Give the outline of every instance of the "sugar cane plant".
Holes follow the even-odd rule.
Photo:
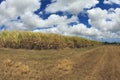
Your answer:
[[[11,48],[16,48],[31,49],[39,49],[37,50],[44,49],[59,49],[68,48],[66,47],[71,48],[79,48],[91,46],[101,44],[100,42],[89,40],[78,37],[62,36],[63,35],[53,34],[45,34],[37,32],[29,32],[25,31],[27,32],[21,31],[22,32],[18,31],[4,31],[0,32],[0,47]]]

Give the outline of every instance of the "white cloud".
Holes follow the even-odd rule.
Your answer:
[[[18,29],[20,29],[20,30],[23,29],[24,30],[24,29],[32,30],[33,28],[35,28],[35,27],[50,27],[54,25],[64,26],[64,25],[67,25],[69,23],[73,21],[77,21],[77,17],[75,16],[72,17],[73,18],[67,19],[67,16],[58,16],[59,15],[53,14],[48,17],[48,19],[44,20],[38,16],[38,15],[34,14],[34,11],[37,10],[40,7],[40,3],[39,0],[25,0],[24,2],[23,0],[7,0],[2,2],[3,2],[0,4],[0,10],[1,12],[0,12],[0,20],[1,20],[0,25],[3,25],[3,24],[6,25],[8,30],[12,30],[12,29],[15,30],[16,29],[18,30]],[[17,17],[20,16],[22,20],[22,23],[19,23],[18,21],[14,21],[14,22],[11,21],[16,20]],[[21,26],[19,26],[17,25],[15,26],[15,24],[20,24]],[[13,28],[14,25],[16,28]],[[18,29],[17,29],[17,26],[18,26]],[[8,24],[10,24],[9,26]],[[19,28],[19,27],[21,27],[21,28]],[[21,24],[23,24],[21,25]],[[22,26],[22,25],[24,25]],[[24,28],[23,28],[24,27]]]
[[[101,32],[98,30],[94,28],[87,28],[87,26],[83,24],[79,24],[77,25],[76,25],[72,27],[71,26],[68,30],[70,31],[68,33],[72,35],[75,35],[85,37],[100,37]]]
[[[117,32],[120,31],[120,26],[119,28],[120,22],[120,17],[119,19],[120,15],[120,8],[118,8],[114,10],[112,9],[113,12],[108,12],[111,11],[111,10],[106,11],[108,10],[103,10],[99,8],[93,8],[95,9],[88,10],[89,22],[92,26],[93,27],[97,29],[101,32],[102,32],[102,36],[105,37],[116,37],[115,34],[117,35]]]
[[[0,22],[1,20],[0,25],[5,25],[9,27],[6,29],[14,29],[14,28],[11,27],[15,26],[16,28],[15,29],[20,29],[22,29],[18,27],[23,27],[27,28],[23,25],[27,25],[23,23],[25,22],[21,23],[20,23],[16,21],[17,22],[12,22],[12,20],[17,20],[15,19],[19,16],[25,16],[23,15],[30,16],[25,14],[27,13],[31,13],[31,14],[38,9],[39,9],[40,5],[40,1],[39,3],[40,0],[5,0],[7,1],[3,1],[0,5]],[[18,24],[22,25],[17,27],[17,24]],[[33,18],[35,16],[34,14]],[[11,25],[6,25],[9,24]],[[15,25],[16,23],[16,26]]]
[[[57,26],[53,28],[51,28],[38,30],[34,30],[36,31],[39,32],[37,31],[43,32],[56,33],[63,34],[68,33],[68,28],[69,28],[68,24],[72,22],[74,22],[78,23],[78,18],[75,16],[70,17],[72,18],[67,18],[67,16],[61,16],[54,14],[52,14],[52,15],[47,18],[49,19],[44,20],[43,19],[40,23],[39,29],[40,27],[40,26],[44,28],[46,27],[50,27]]]
[[[38,2],[41,0],[6,0],[6,4],[8,7],[15,8],[18,15],[19,14],[24,14],[26,12],[33,12],[39,8],[40,7],[40,3]]]
[[[79,22],[77,15],[72,16],[71,18],[67,18],[67,15],[61,16],[54,14],[52,14],[46,19],[45,20],[40,17],[33,12],[40,8],[41,3],[39,1],[41,0],[5,0],[7,1],[3,1],[0,5],[0,26],[3,25],[5,25],[8,31],[9,30],[31,30],[36,28],[48,28],[47,29],[34,30],[34,32],[38,32],[53,33],[57,33],[67,35],[73,35],[80,36],[88,38],[120,38],[120,26],[119,28],[120,22],[120,8],[112,9],[114,8],[112,8],[108,10],[103,10],[100,8],[93,8],[87,11],[89,18],[89,23],[92,27],[91,28],[87,28],[87,26]],[[71,13],[69,14],[77,14],[81,12],[84,8],[90,8],[96,5],[99,1],[97,0],[88,0],[84,1],[80,0],[52,0],[53,2],[53,3],[48,5],[46,9],[47,12],[54,13],[58,11],[69,12]],[[77,24],[73,26],[67,25],[72,22],[76,22]],[[17,20],[18,15],[19,17],[20,15],[21,21]],[[118,3],[117,0],[113,2],[119,5],[119,1]],[[49,28],[46,27],[51,27]],[[112,0],[111,1],[112,3]],[[42,12],[41,13],[42,15]],[[54,27],[55,26],[57,27]]]
[[[58,26],[54,28],[46,29],[42,30],[38,30],[36,31],[44,32],[57,33],[67,35],[71,35],[83,37],[91,39],[95,38],[93,39],[109,38],[120,38],[119,33],[120,35],[120,26],[119,28],[120,22],[120,18],[119,20],[120,14],[120,10],[119,8],[115,9],[110,9],[107,11],[108,10],[103,10],[100,8],[94,8],[92,9],[87,11],[89,18],[89,22],[92,27],[91,28],[87,28],[87,26],[81,23],[78,23],[77,20],[78,21],[76,17],[74,15],[73,19],[71,18],[72,19],[67,19],[67,17],[65,16],[51,15],[46,21],[46,22],[50,22],[49,20],[53,20],[53,22],[51,22],[53,24],[55,20],[56,24],[58,23]],[[71,21],[76,21],[78,24],[73,26],[69,26],[67,25],[69,22],[73,22]]]
[[[70,12],[74,14],[77,14],[81,12],[84,8],[90,8],[94,6],[100,2],[97,0],[85,0],[87,1],[81,0],[52,0],[53,2],[51,5],[50,3],[46,9],[47,12],[52,12],[53,13],[58,11],[62,11],[67,12],[65,11]]]
[[[56,33],[54,34],[58,33],[56,34],[62,34],[58,29],[57,27],[53,27],[55,28],[43,29],[38,29],[40,30],[37,29],[32,32],[36,32],[49,33]]]
[[[14,21],[12,22],[8,22],[5,24],[8,31],[9,30],[18,30],[16,31],[21,30],[27,30],[26,25],[20,22]]]
[[[100,8],[92,8],[94,9],[88,10],[89,19],[89,23],[90,23],[92,27],[91,28],[87,28],[87,26],[81,23],[79,23],[76,25],[69,27],[71,26],[65,25],[68,23],[65,23],[66,19],[64,18],[61,22],[61,23],[64,22],[64,24],[59,24],[58,27],[52,28],[45,30],[41,30],[39,31],[44,32],[57,33],[67,35],[74,35],[83,37],[88,38],[94,38],[98,39],[105,38],[120,38],[119,33],[120,35],[120,26],[119,28],[120,22],[120,18],[119,20],[120,14],[120,10],[119,8],[115,9],[111,9],[107,11],[108,10],[103,10]],[[76,19],[75,19],[76,21],[78,20]]]
[[[104,4],[114,4],[112,3],[120,5],[120,0],[104,0]]]
[[[31,28],[37,27],[41,28],[42,26],[42,28],[49,27],[56,25],[60,26],[65,25],[66,25],[71,22],[73,21],[77,21],[77,17],[73,16],[72,18],[68,19],[67,20],[67,16],[61,16],[54,14],[51,15],[47,18],[49,19],[44,20],[37,16],[37,15],[31,13],[27,13],[21,17],[23,21],[28,27],[26,28],[31,29],[33,29]]]

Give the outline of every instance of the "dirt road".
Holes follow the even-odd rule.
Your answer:
[[[102,46],[102,47],[95,49],[77,57],[77,59],[75,59],[77,63],[76,62],[74,73],[72,74],[76,75],[80,75],[77,77],[76,76],[76,80],[120,80],[120,47],[116,46]]]
[[[36,51],[32,50],[32,51],[27,50],[1,49],[0,50],[0,59],[1,57],[0,64],[0,72],[1,70],[0,76],[0,80],[120,80],[120,46],[99,46],[99,47],[81,50],[82,49],[76,49],[54,50]]]

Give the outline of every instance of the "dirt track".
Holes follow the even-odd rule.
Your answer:
[[[76,77],[76,80],[120,80],[120,47],[116,46],[102,46],[104,47],[97,48],[87,52],[88,53],[82,54],[84,55],[77,56],[77,59],[75,59],[77,63],[76,62],[74,75],[78,75],[80,76]]]
[[[99,47],[87,49],[73,49],[55,50],[47,50],[39,51],[23,50],[5,49],[0,49],[0,59],[1,57],[0,64],[0,80],[120,80],[120,46],[99,46]],[[23,66],[24,64],[29,67],[29,71],[28,73],[25,69],[26,73],[21,73],[21,67],[23,67],[22,71],[25,68]],[[12,65],[9,66],[10,61],[5,64],[9,65],[7,66],[3,64],[4,60],[6,61],[6,59],[8,59],[12,60]],[[19,66],[14,66],[17,64],[19,64]]]

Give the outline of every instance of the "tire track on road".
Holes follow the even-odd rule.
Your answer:
[[[90,75],[83,80],[120,80],[120,73],[118,69],[120,69],[120,65],[117,64],[119,64],[118,59],[117,51],[118,49],[114,46],[106,46],[105,49],[105,51],[103,51],[104,54],[100,61],[99,63],[98,61],[98,66],[97,64],[93,71],[94,72],[90,73]]]
[[[99,60],[96,65],[93,69],[93,70],[90,74],[86,76],[84,80],[97,80],[95,74],[96,76],[96,74],[101,66],[99,65],[104,65],[104,63],[103,63],[105,58],[107,54],[106,53],[106,49],[103,48],[102,51],[102,53],[104,53]]]
[[[94,66],[95,68],[97,64],[101,59],[102,56],[103,58],[104,53],[101,52],[104,52],[100,50],[105,48],[103,46],[89,51],[88,51],[84,54],[77,56],[75,60],[74,61],[76,62],[75,69],[74,71],[76,71],[72,74],[76,75],[74,74],[78,75],[79,73],[79,76],[74,80],[84,80],[87,74],[88,76],[90,72],[91,73],[94,69]]]

